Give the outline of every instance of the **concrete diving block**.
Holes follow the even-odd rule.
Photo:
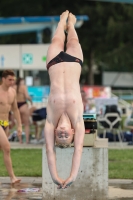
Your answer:
[[[45,146],[43,148],[43,154],[42,161],[43,165],[42,174],[42,179],[43,199],[46,200],[107,200],[108,198],[108,149],[106,148],[100,148],[84,147],[83,150],[80,168],[79,171],[77,178],[73,184],[69,187],[66,189],[57,189],[57,185],[54,184],[51,177],[48,167],[47,162]],[[56,147],[56,154],[57,170],[60,177],[65,179],[69,176],[71,167],[72,157],[74,151],[74,147],[63,149]]]

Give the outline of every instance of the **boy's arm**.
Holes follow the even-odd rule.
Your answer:
[[[82,154],[83,145],[84,135],[85,133],[84,122],[82,118],[80,122],[78,122],[78,123],[75,130],[74,143],[74,152],[72,160],[72,164],[70,176],[69,177],[65,182],[63,186],[63,188],[64,188],[71,185],[74,180],[75,182],[75,180],[77,176],[80,165],[81,158]]]
[[[49,170],[54,183],[61,186],[62,188],[63,184],[64,181],[58,177],[56,165],[56,156],[55,152],[54,137],[54,129],[53,125],[49,123],[47,119],[46,120],[44,131],[46,145],[46,149],[47,159]]]
[[[17,92],[13,91],[15,94],[14,102],[12,104],[12,110],[14,114],[14,116],[17,122],[17,128],[18,130],[17,129],[18,135],[19,137],[22,133],[22,127],[20,115],[17,104],[16,97],[16,93]]]

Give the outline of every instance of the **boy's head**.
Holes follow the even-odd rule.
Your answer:
[[[2,84],[3,84],[7,87],[13,86],[15,82],[15,73],[11,70],[4,70],[2,74]]]
[[[57,128],[55,130],[55,138],[56,146],[60,147],[61,148],[65,148],[70,147],[73,142],[74,138],[74,128],[73,130],[70,126],[66,126],[60,127],[62,126],[57,126]]]

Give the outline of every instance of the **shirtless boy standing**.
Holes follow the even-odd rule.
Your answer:
[[[47,67],[49,74],[51,83],[51,87],[47,107],[47,117],[44,131],[46,142],[46,148],[48,164],[51,175],[54,183],[58,185],[58,188],[65,188],[71,185],[76,178],[78,173],[82,152],[84,135],[85,131],[83,117],[83,106],[80,89],[79,80],[81,72],[81,69],[83,58],[82,50],[74,26],[76,22],[76,18],[73,14],[68,11],[62,13],[55,33],[50,46],[49,47],[47,57]],[[66,180],[62,180],[57,174],[56,163],[55,149],[54,148],[55,144],[60,147],[67,147],[71,144],[74,139],[74,152],[72,161],[72,165],[70,175]],[[65,36],[64,32],[66,29],[68,33],[67,37],[66,52],[64,52],[64,46]]]
[[[13,171],[11,158],[10,155],[10,144],[6,135],[6,130],[9,125],[9,123],[8,119],[10,110],[12,109],[13,112],[17,122],[17,129],[18,137],[20,137],[22,133],[22,128],[21,123],[20,116],[17,105],[16,100],[16,94],[15,90],[11,87],[14,83],[15,79],[15,75],[13,71],[11,70],[4,70],[2,74],[2,83],[0,86],[0,148],[2,151],[3,152],[4,162],[12,184],[19,182],[20,182],[20,179],[16,178]]]

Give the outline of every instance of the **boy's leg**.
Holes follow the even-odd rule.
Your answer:
[[[67,26],[68,30],[67,43],[67,48],[66,53],[67,53],[80,59],[83,61],[83,55],[81,47],[79,41],[78,36],[77,34],[74,26],[76,22],[76,17],[71,13],[69,13],[68,20],[68,28]]]
[[[60,16],[60,20],[59,22],[56,30],[54,36],[53,36],[51,45],[49,47],[47,55],[47,63],[56,56],[62,51],[64,51],[64,49],[65,35],[64,31],[66,28],[66,21],[68,17],[69,11],[67,11],[63,12]]]
[[[11,158],[10,155],[10,145],[6,135],[4,131],[0,125],[0,145],[1,149],[3,152],[4,162],[9,175],[11,180],[11,184],[12,183],[20,182],[20,180],[16,178],[13,171]]]

